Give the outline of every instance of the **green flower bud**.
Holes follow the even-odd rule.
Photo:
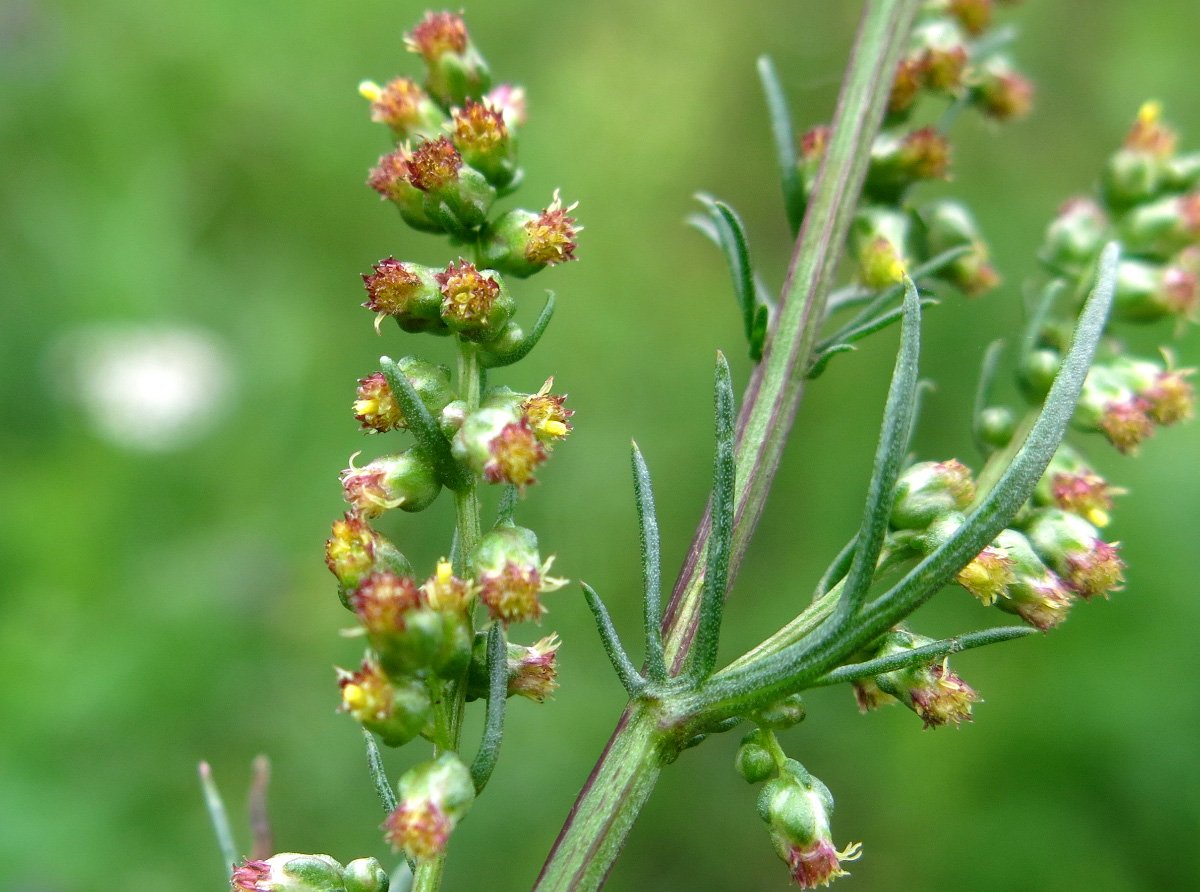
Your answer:
[[[369,643],[378,656],[379,664],[391,678],[431,671],[442,678],[458,678],[469,659],[471,643],[465,617],[461,611],[439,611],[429,605],[425,589],[417,587],[412,579],[385,572],[369,575],[350,597],[350,603],[366,630]]]
[[[453,752],[447,752],[435,761],[423,763],[407,771],[398,781],[398,804],[388,817],[384,826],[386,840],[397,850],[402,849],[410,857],[419,862],[442,854],[452,831],[474,802],[475,792],[469,769]]]
[[[918,24],[913,30],[910,38],[911,52],[919,55],[923,72],[925,85],[933,91],[957,95],[963,86],[968,57],[965,33],[949,19],[932,18]]]
[[[909,264],[909,244],[911,221],[907,213],[885,207],[869,207],[858,210],[852,224],[850,239],[852,252],[858,265],[858,277],[867,288],[879,290],[901,282]]]
[[[540,212],[517,209],[504,214],[486,229],[483,245],[483,259],[491,266],[505,273],[524,278],[552,265],[575,260],[576,238],[581,229],[570,215],[576,204],[564,208],[557,190],[550,205]]]
[[[840,863],[859,858],[861,847],[855,842],[839,852],[832,845],[829,821],[832,813],[832,798],[824,784],[811,776],[795,760],[787,760],[792,769],[765,785],[758,801],[759,814],[769,825],[772,841],[780,858],[787,863],[793,879],[801,889],[812,889],[846,874]]]
[[[467,99],[462,108],[456,108],[453,113],[452,141],[466,163],[483,174],[491,185],[499,189],[510,185],[518,174],[516,143],[506,124],[502,113],[488,104]]]
[[[1148,102],[1142,106],[1122,148],[1111,157],[1102,177],[1102,190],[1108,205],[1118,209],[1124,209],[1156,197],[1167,184],[1169,159],[1174,155],[1176,136],[1172,130],[1161,123],[1161,106],[1155,102]]]
[[[777,771],[775,759],[765,742],[766,732],[758,729],[744,736],[735,757],[735,769],[748,783],[755,784],[771,778]]]
[[[355,417],[366,431],[379,432],[408,429],[408,425],[384,375],[378,372],[359,380],[353,409]],[[400,371],[409,381],[417,395],[433,417],[437,418],[453,398],[450,368],[411,357],[403,357],[396,363]]]
[[[1113,487],[1090,467],[1076,451],[1066,444],[1061,444],[1034,490],[1032,500],[1035,505],[1042,507],[1055,507],[1083,517],[1098,528],[1108,525],[1113,496],[1123,494],[1123,490]]]
[[[1024,359],[1018,371],[1018,381],[1025,396],[1032,402],[1041,402],[1049,391],[1061,365],[1061,354],[1053,349],[1044,348],[1030,351]]]
[[[1073,275],[1082,276],[1090,267],[1109,234],[1110,221],[1100,206],[1089,197],[1076,197],[1063,204],[1056,217],[1048,227],[1039,256],[1042,262],[1052,269],[1066,272]]]
[[[990,58],[972,75],[971,101],[986,116],[997,121],[1008,121],[1023,117],[1029,113],[1033,103],[1034,88],[1032,82],[1014,69],[1010,60],[998,55]]]
[[[1082,430],[1102,433],[1122,453],[1131,454],[1136,452],[1141,442],[1153,434],[1154,424],[1148,413],[1149,403],[1131,388],[1126,380],[1105,365],[1094,365],[1088,373],[1071,423]]]
[[[371,102],[371,120],[389,125],[398,141],[403,141],[414,137],[435,138],[443,132],[447,119],[445,114],[415,81],[405,77],[394,79],[383,87],[372,81],[363,81],[359,86],[359,94]]]
[[[443,230],[460,238],[473,238],[475,231],[486,221],[488,212],[496,197],[495,190],[481,173],[463,163],[463,159],[448,138],[441,137],[435,140],[429,140],[404,157],[406,178],[409,184],[423,193],[422,208],[426,217],[441,226]]]
[[[415,679],[390,680],[378,663],[366,660],[358,671],[352,673],[341,669],[337,671],[342,700],[341,710],[349,713],[367,730],[377,734],[387,746],[398,747],[413,739],[424,730],[432,714],[430,699],[424,684]]]
[[[1017,615],[1041,631],[1046,631],[1064,621],[1074,600],[1073,595],[1058,575],[1044,565],[1025,536],[1015,530],[1005,529],[997,537],[994,544],[1004,551],[1011,563],[1013,578],[1007,587],[1006,596],[997,604],[1002,610]]]
[[[1160,259],[1165,259],[1183,248],[1200,242],[1200,192],[1194,192],[1179,196],[1167,196],[1132,209],[1123,219],[1120,228],[1121,238],[1129,252],[1152,255]]]
[[[759,725],[772,730],[785,730],[799,724],[806,716],[806,708],[801,694],[797,693],[785,697],[754,713],[751,717]]]
[[[556,663],[556,654],[561,642],[556,633],[541,639],[531,646],[526,646],[509,642],[507,646],[507,697],[522,696],[538,703],[544,702],[558,687]],[[476,635],[468,677],[467,699],[472,700],[487,697],[490,681],[487,660],[487,634],[481,632]]]
[[[1174,156],[1167,160],[1165,167],[1166,183],[1168,190],[1179,192],[1190,190],[1200,184],[1200,151],[1186,154]]]
[[[891,517],[891,525],[898,529],[925,529],[938,518],[948,513],[965,510],[975,498],[975,486],[969,469],[955,459],[944,462],[924,462],[913,465],[902,474],[897,483]]]
[[[388,892],[390,881],[386,872],[375,858],[361,858],[350,862],[346,865],[344,873],[346,892]]]
[[[1041,559],[1061,577],[1074,592],[1085,599],[1119,589],[1122,581],[1124,564],[1118,556],[1116,543],[1106,543],[1100,538],[1097,529],[1081,517],[1056,509],[1043,509],[1035,514],[1026,531],[1028,539]]]
[[[868,171],[863,191],[868,198],[887,204],[897,203],[907,189],[916,183],[925,180],[948,179],[950,147],[945,137],[932,127],[924,127],[901,136],[894,133],[882,133],[877,136],[872,146]]]
[[[480,585],[480,597],[492,617],[507,624],[524,621],[537,621],[546,611],[539,598],[540,593],[554,591],[565,585],[566,581],[548,575],[553,559],[541,562],[536,536],[531,530],[513,525],[502,525],[485,534],[470,557],[470,566]]]
[[[440,311],[443,322],[452,330],[473,341],[488,341],[500,335],[515,309],[515,303],[499,275],[494,270],[478,270],[473,263],[460,259],[435,276],[442,296]]]
[[[1016,426],[1016,417],[1010,408],[999,406],[990,406],[982,410],[977,421],[977,433],[982,441],[995,449],[1002,449],[1009,445],[1015,432]]]
[[[232,870],[231,883],[232,892],[348,892],[344,881],[342,865],[329,856],[294,853],[280,853],[266,860],[247,860]]]
[[[969,246],[972,250],[945,267],[938,275],[969,295],[976,296],[999,285],[999,277],[989,260],[989,253],[973,217],[964,204],[948,200],[932,203],[921,213],[925,223],[925,250],[930,257],[955,248]]]
[[[874,679],[880,689],[903,703],[921,718],[926,729],[970,721],[972,717],[972,704],[980,699],[977,693],[949,668],[947,660],[930,664],[914,666],[879,675]],[[877,656],[886,656],[914,649],[932,643],[932,639],[902,630],[896,630],[883,637]]]
[[[388,509],[398,507],[407,512],[422,511],[435,500],[441,489],[441,484],[433,468],[421,452],[414,448],[399,454],[378,458],[360,468],[354,466],[352,455],[350,467],[342,471],[341,478],[345,498],[363,518],[376,517]]]
[[[469,98],[480,98],[490,87],[491,77],[488,65],[470,40],[464,21],[460,15],[444,12],[430,13],[404,37],[409,50],[422,56],[427,66],[426,88],[443,106],[460,105]]]

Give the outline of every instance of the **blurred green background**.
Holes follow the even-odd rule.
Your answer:
[[[446,356],[446,343],[373,334],[357,275],[386,254],[436,265],[450,259],[441,242],[412,235],[362,182],[387,141],[354,90],[358,80],[419,71],[400,43],[423,3],[7,1],[0,8],[0,450],[0,557],[5,572],[0,610],[0,889],[36,892],[112,889],[221,889],[218,855],[196,785],[195,763],[209,759],[239,819],[252,756],[267,752],[274,762],[273,810],[278,848],[353,857],[386,854],[356,726],[337,713],[331,665],[356,661],[321,545],[342,506],[336,474],[352,451],[387,448],[358,434],[348,411],[355,379],[372,371],[379,352]],[[774,54],[802,127],[828,119],[858,4],[791,2],[472,3],[467,21],[500,78],[526,84],[532,117],[521,138],[529,181],[520,198],[538,208],[559,185],[586,226],[578,262],[518,286],[528,314],[546,286],[559,291],[560,311],[542,347],[502,380],[529,391],[553,372],[576,410],[576,427],[520,510],[564,575],[596,584],[630,637],[637,631],[635,532],[626,450],[635,435],[654,470],[669,565],[677,567],[706,494],[712,353],[728,350],[741,384],[749,373],[726,273],[714,249],[681,223],[698,188],[728,199],[746,217],[760,269],[777,286],[788,252],[753,60]],[[927,733],[902,709],[859,717],[845,688],[814,693],[809,718],[784,744],[836,793],[835,841],[866,844],[847,889],[1166,889],[1200,885],[1194,845],[1200,822],[1197,555],[1199,426],[1162,433],[1134,462],[1097,448],[1099,465],[1129,490],[1110,529],[1129,560],[1128,589],[1108,603],[1084,605],[1054,634],[960,657],[956,667],[986,697],[970,727]],[[1040,87],[1034,116],[998,131],[967,115],[956,131],[956,180],[944,188],[975,206],[1007,285],[978,303],[952,296],[927,318],[924,373],[937,380],[917,438],[921,456],[974,462],[967,433],[969,397],[982,345],[1020,324],[1019,294],[1046,222],[1062,199],[1087,187],[1143,99],[1158,97],[1194,147],[1200,143],[1194,52],[1200,9],[1194,2],[1038,1],[1009,14],[1024,30],[1015,54]],[[725,649],[730,657],[788,619],[856,523],[896,336],[891,332],[836,363],[807,396],[766,515],[732,599]],[[452,845],[447,889],[526,890],[624,701],[573,587],[553,596],[541,633],[561,632],[561,691],[547,706],[515,702],[499,770]],[[754,810],[754,793],[730,769],[737,734],[686,753],[665,775],[610,879],[611,890],[784,889],[787,881]],[[444,496],[432,510],[380,524],[421,567],[446,551],[452,514]],[[956,589],[926,608],[916,626],[933,635],[993,620]],[[393,773],[419,758],[417,745],[388,756]],[[1200,360],[1194,328],[1178,347],[1187,363]]]

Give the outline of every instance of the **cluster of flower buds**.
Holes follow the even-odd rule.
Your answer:
[[[1105,542],[1098,529],[1108,524],[1113,495],[1120,493],[1091,468],[1071,446],[1062,445],[1041,478],[1029,505],[1014,520],[1013,528],[1005,529],[958,573],[955,581],[985,605],[995,605],[1043,631],[1062,623],[1076,599],[1105,595],[1121,587],[1123,567],[1114,543]],[[900,476],[891,517],[890,548],[897,553],[921,556],[930,553],[958,529],[975,498],[975,485],[969,470],[957,460],[917,463]]]
[[[233,869],[231,880],[231,892],[388,892],[390,878],[375,858],[356,859],[344,867],[330,856],[293,853],[281,853],[264,860],[247,860]]]
[[[505,277],[516,280],[575,258],[578,226],[557,193],[541,212],[517,209],[493,215],[494,202],[516,190],[522,178],[517,153],[517,131],[526,121],[523,91],[508,85],[493,86],[489,67],[471,41],[461,15],[430,12],[407,36],[406,45],[426,63],[423,82],[400,76],[382,86],[369,81],[359,85],[374,121],[387,125],[396,145],[371,172],[368,184],[398,208],[402,220],[419,231],[446,234],[462,253],[441,269],[386,257],[362,277],[377,333],[390,317],[402,332],[453,337],[460,354],[457,377],[445,366],[411,356],[380,360],[381,370],[359,379],[352,410],[364,433],[411,433],[410,447],[357,465],[354,456],[340,479],[350,511],[334,524],[325,555],[344,606],[354,613],[368,649],[357,670],[337,670],[342,709],[389,746],[400,746],[423,735],[443,754],[398,780],[399,804],[385,824],[386,839],[416,861],[437,855],[476,794],[473,778],[457,755],[458,699],[486,697],[497,669],[489,665],[488,632],[477,630],[477,613],[499,626],[540,619],[545,611],[539,596],[562,585],[539,554],[536,535],[512,522],[513,501],[494,528],[480,536],[477,502],[469,494],[481,483],[508,484],[521,494],[571,426],[564,396],[551,393],[552,380],[528,394],[497,385],[483,391],[484,369],[512,364],[529,353],[546,327],[550,305],[527,335],[516,321],[518,302]],[[407,558],[371,524],[392,510],[419,512],[433,503],[444,487],[456,491],[460,530],[474,531],[452,545],[453,561],[441,560],[427,579],[417,575]],[[528,646],[505,642],[508,694],[543,702],[556,688],[557,635]]]
[[[928,664],[922,664],[855,681],[853,687],[860,710],[864,712],[897,702],[902,703],[921,719],[926,729],[952,724],[957,725],[972,719],[972,705],[980,699],[977,693],[949,668],[948,661],[944,659]],[[902,629],[896,629],[886,635],[863,655],[865,659],[892,656],[932,643],[933,639],[923,637]]]
[[[1178,325],[1198,319],[1200,299],[1200,153],[1179,154],[1176,134],[1163,123],[1157,103],[1143,105],[1123,145],[1107,161],[1096,197],[1076,197],[1067,202],[1048,228],[1039,257],[1056,278],[1046,287],[1067,291],[1086,287],[1097,255],[1106,242],[1117,239],[1122,247],[1112,313],[1114,322],[1149,323],[1167,319]],[[1074,422],[1082,430],[1101,433],[1122,453],[1132,453],[1158,428],[1190,418],[1194,411],[1194,390],[1188,379],[1195,370],[1176,368],[1165,350],[1163,360],[1134,359],[1122,353],[1119,343],[1111,342],[1088,376]],[[1065,349],[1064,325],[1051,316],[1043,325],[1034,348],[1025,359],[1021,377],[1025,389],[1035,400],[1042,397]]]
[[[998,277],[988,258],[988,250],[970,211],[960,203],[943,199],[918,208],[904,201],[909,190],[919,182],[949,179],[951,152],[948,137],[936,126],[918,124],[922,94],[971,106],[995,121],[1021,117],[1031,107],[1032,87],[1004,55],[980,40],[992,23],[992,0],[932,0],[926,3],[910,39],[910,47],[898,65],[884,127],[873,146],[861,204],[851,230],[850,249],[861,285],[876,291],[898,283],[910,267],[953,249],[966,249],[935,274],[968,295],[980,294],[998,285]],[[828,143],[828,128],[816,127],[800,140],[799,171],[806,192],[811,191]]]

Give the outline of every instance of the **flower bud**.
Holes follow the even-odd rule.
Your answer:
[[[868,712],[898,702],[895,698],[883,691],[878,685],[874,678],[867,677],[854,680],[851,685],[860,713],[864,714]]]
[[[1194,152],[1182,155],[1175,155],[1167,159],[1165,166],[1166,186],[1169,191],[1181,192],[1193,189],[1200,181],[1200,152]]]
[[[242,864],[234,868],[231,877],[231,889],[235,892],[346,892],[342,865],[327,855],[314,855],[295,853],[281,853],[264,860],[244,860]]]
[[[995,449],[1002,449],[1009,445],[1016,431],[1016,418],[1012,410],[1002,406],[991,406],[985,408],[981,411],[977,420],[977,433],[983,443]]]
[[[378,458],[360,468],[354,466],[352,455],[349,469],[342,470],[341,479],[345,498],[361,517],[368,519],[378,516],[386,510],[398,507],[407,512],[417,512],[425,509],[435,500],[441,489],[441,484],[434,470],[422,453],[414,448],[399,454]]]
[[[494,270],[478,270],[473,263],[460,258],[435,276],[442,298],[440,311],[443,322],[451,329],[471,341],[487,341],[499,335],[516,308],[514,301],[500,277]]]
[[[348,589],[356,587],[361,579],[373,570],[376,564],[376,550],[382,537],[354,512],[347,512],[342,520],[334,521],[331,536],[326,543],[326,564],[337,579],[340,586]]]
[[[1155,197],[1165,186],[1167,163],[1174,152],[1176,139],[1175,134],[1160,122],[1161,108],[1158,103],[1148,102],[1143,105],[1123,147],[1110,158],[1102,175],[1102,190],[1108,205],[1118,209],[1124,209]]]
[[[971,99],[985,115],[997,121],[1008,121],[1023,117],[1029,113],[1033,103],[1034,87],[1030,80],[1013,69],[1011,63],[1003,57],[995,56],[984,63],[975,75],[972,87]]]
[[[803,185],[804,192],[807,197],[810,193],[813,187],[827,148],[830,136],[830,128],[826,125],[818,125],[807,131],[801,136],[797,161],[797,171]]]
[[[501,84],[496,86],[485,95],[483,100],[484,104],[500,112],[506,126],[512,131],[523,126],[527,119],[526,99],[524,89],[518,86],[507,84]]]
[[[482,600],[492,618],[508,624],[516,622],[539,620],[546,610],[539,600],[539,593],[554,591],[566,584],[566,580],[548,576],[553,557],[542,563],[538,550],[536,536],[530,529],[504,524],[483,535],[471,558],[471,566],[479,582]]]
[[[408,429],[409,425],[393,395],[384,374],[377,372],[359,381],[353,409],[356,418],[366,431],[379,432]],[[413,357],[402,357],[396,364],[400,371],[409,381],[417,395],[433,417],[438,417],[453,398],[450,371],[447,367],[433,364]]]
[[[502,189],[512,183],[518,172],[515,140],[511,136],[501,111],[486,104],[467,99],[462,108],[454,109],[452,125],[452,142],[465,162],[483,175],[492,186]]]
[[[1082,518],[1058,509],[1044,509],[1036,513],[1026,532],[1027,538],[1043,561],[1060,576],[1073,591],[1085,599],[1119,590],[1123,581],[1123,563],[1117,554],[1118,543],[1104,543],[1094,526]]]
[[[387,874],[376,858],[361,858],[350,862],[346,865],[344,873],[346,892],[388,892],[390,882]]]
[[[425,195],[409,181],[409,164],[410,152],[403,146],[381,157],[369,174],[367,184],[379,194],[383,200],[388,200],[397,206],[403,221],[420,232],[441,233],[447,231],[443,221],[430,216],[426,209]]]
[[[452,453],[477,474],[481,474],[490,483],[508,483],[523,488],[536,482],[534,472],[548,457],[549,453],[531,426],[517,410],[484,406],[467,417],[452,442]]]
[[[463,159],[448,138],[441,137],[423,143],[414,151],[405,155],[406,181],[423,194],[422,209],[426,217],[451,234],[461,238],[474,238],[474,233],[486,220],[488,212],[496,197],[496,192],[481,172],[463,163]]]
[[[362,276],[369,299],[362,306],[378,314],[377,321],[384,316],[394,316],[403,329],[409,332],[447,330],[440,318],[442,295],[433,270],[416,264],[400,262],[389,256],[373,266],[374,272]]]
[[[1147,412],[1148,404],[1108,367],[1096,364],[1088,372],[1072,422],[1082,430],[1101,432],[1123,454],[1135,453],[1140,443],[1154,433],[1154,425]]]
[[[570,215],[578,203],[563,208],[557,189],[550,205],[539,213],[518,209],[505,213],[487,229],[482,249],[484,262],[505,273],[522,278],[527,277],[549,266],[575,260],[576,238],[581,229]]]
[[[557,651],[561,644],[558,635],[554,633],[541,639],[531,646],[520,645],[511,642],[507,643],[507,697],[522,696],[541,704],[558,688],[556,660]],[[489,672],[487,664],[487,633],[477,633],[469,672],[467,693],[468,701],[488,696],[489,682]]]
[[[426,138],[434,138],[440,135],[446,122],[446,115],[415,81],[405,77],[392,80],[383,88],[373,81],[363,81],[359,86],[359,93],[371,103],[371,121],[385,123],[393,132],[398,140],[405,140],[415,136]]]
[[[468,98],[480,98],[491,85],[491,74],[486,62],[470,40],[464,21],[460,15],[444,12],[430,13],[404,37],[409,50],[422,56],[427,66],[426,88],[443,106],[460,105]]]
[[[1113,496],[1123,494],[1124,490],[1112,486],[1083,461],[1082,457],[1067,445],[1062,444],[1056,452],[1034,491],[1033,502],[1039,506],[1052,506],[1080,516],[1098,528],[1108,525],[1113,504]]]
[[[366,659],[359,670],[352,673],[338,668],[337,673],[342,700],[341,711],[348,712],[367,730],[379,735],[386,746],[397,747],[403,745],[422,732],[430,718],[432,709],[425,685],[415,679],[392,681],[377,663]]]
[[[920,57],[910,56],[903,59],[898,63],[889,98],[887,109],[888,115],[899,116],[909,111],[915,103],[924,79],[924,66]]]
[[[451,832],[473,803],[475,792],[469,769],[453,752],[447,752],[435,761],[423,763],[407,771],[398,781],[398,804],[384,823],[385,839],[397,850],[401,849],[410,857],[417,861],[433,858],[443,852]]]
[[[531,395],[521,402],[520,407],[523,419],[541,443],[550,443],[565,438],[572,429],[569,418],[574,415],[574,410],[566,409],[564,404],[567,395],[557,395],[549,392],[554,380],[552,376],[543,385],[536,394]]]
[[[856,214],[851,231],[851,247],[858,266],[858,275],[863,284],[870,289],[879,290],[901,282],[908,266],[907,248],[911,225],[908,215],[900,211],[882,207],[862,208]]]
[[[800,723],[806,716],[806,708],[801,694],[797,693],[782,698],[758,711],[752,715],[752,719],[762,727],[772,730],[786,730]]]
[[[1199,294],[1196,270],[1192,268],[1190,255],[1182,265],[1163,266],[1159,264],[1132,260],[1123,261],[1118,264],[1113,309],[1113,318],[1131,322],[1152,322],[1171,317],[1182,319],[1196,315]]]
[[[438,563],[434,573],[422,586],[423,595],[430,607],[439,612],[457,614],[465,616],[469,613],[476,591],[475,585],[469,580],[461,579],[454,575],[451,563],[443,557]]]
[[[959,28],[947,19],[931,19],[917,25],[912,31],[911,44],[920,55],[925,85],[933,91],[956,94],[962,89],[968,58],[965,36]]]
[[[1090,267],[1109,234],[1110,221],[1100,206],[1089,197],[1077,197],[1069,200],[1060,207],[1058,214],[1048,227],[1039,256],[1040,260],[1053,269],[1080,276]]]
[[[799,771],[784,773],[764,787],[758,802],[759,813],[769,826],[772,840],[778,854],[788,865],[792,878],[799,888],[805,890],[827,885],[830,881],[847,873],[841,866],[841,862],[859,858],[861,845],[853,843],[839,853],[832,844],[829,821],[832,811],[832,799],[826,787],[793,761],[788,761]]]
[[[1134,207],[1121,222],[1120,233],[1127,249],[1135,253],[1152,255],[1164,259],[1184,248],[1200,242],[1200,192],[1192,192],[1182,195],[1168,196]]]
[[[929,205],[922,215],[925,222],[925,247],[929,255],[933,256],[958,247],[969,246],[972,250],[939,271],[938,276],[948,281],[968,295],[974,296],[996,287],[1000,280],[994,268],[990,263],[988,249],[969,210],[959,202],[944,200]]]
[[[986,606],[993,604],[998,598],[1007,597],[1009,587],[1015,580],[1013,569],[1013,560],[1004,549],[993,544],[986,547],[956,574],[956,582]]]
[[[441,612],[429,606],[423,589],[419,589],[412,579],[387,572],[380,572],[369,575],[350,596],[351,605],[367,633],[367,638],[383,669],[391,677],[430,671],[443,678],[457,677],[469,659],[471,643],[465,617],[461,612]]]
[[[767,742],[767,732],[757,729],[744,736],[735,757],[735,769],[748,783],[755,784],[775,776],[777,769],[776,761]]]
[[[922,720],[926,729],[951,724],[957,725],[972,718],[972,704],[979,701],[979,695],[948,667],[948,659],[940,663],[914,666],[879,675],[875,680],[880,689],[894,697],[914,711]],[[932,639],[897,629],[884,637],[878,656],[885,656],[910,650],[932,643]]]
[[[945,4],[946,12],[955,18],[964,29],[973,37],[978,37],[990,26],[993,12],[993,0],[948,0]]]
[[[1002,610],[1019,616],[1031,625],[1044,632],[1066,619],[1074,597],[1060,577],[1043,564],[1026,538],[1017,531],[1007,529],[998,534],[995,544],[1004,551],[1010,560],[1014,578],[1009,584],[1004,598],[997,604]]]
[[[1043,400],[1054,382],[1061,364],[1061,354],[1056,350],[1048,348],[1041,348],[1030,351],[1023,360],[1018,370],[1018,382],[1023,392],[1031,402],[1037,403]]]
[[[897,482],[891,518],[891,525],[898,529],[925,529],[937,518],[948,513],[965,510],[975,498],[975,486],[969,469],[955,459],[942,462],[925,462],[914,464],[903,473]]]
[[[949,142],[931,126],[908,133],[902,137],[889,133],[879,133],[872,146],[869,167],[864,189],[868,196],[884,203],[895,203],[910,186],[919,181],[948,178],[950,151]]]

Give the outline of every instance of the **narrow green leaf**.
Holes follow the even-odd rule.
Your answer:
[[[1027,626],[1009,626],[989,629],[941,640],[900,653],[858,663],[844,665],[809,683],[809,687],[829,686],[920,665],[927,665],[948,655],[988,645],[1012,640],[1038,634],[1038,630]]]
[[[839,582],[844,578],[849,569],[858,541],[857,534],[854,534],[838,553],[822,575],[818,582],[813,595],[813,601],[817,601],[828,593]]]
[[[503,733],[508,687],[508,665],[506,636],[501,622],[493,622],[488,631],[487,642],[487,663],[489,675],[489,682],[485,724],[481,745],[471,767],[471,775],[477,795],[483,790],[489,780],[498,759]]]
[[[1067,283],[1061,279],[1055,279],[1045,285],[1033,305],[1023,332],[1019,361],[1023,362],[1036,347],[1042,331],[1043,326],[1058,299],[1067,290]]]
[[[373,734],[364,728],[362,732],[364,740],[369,771],[377,793],[386,814],[391,814],[397,806],[397,798],[387,777],[380,750]]]
[[[888,327],[904,317],[903,306],[884,311],[860,324],[845,327],[816,346],[817,361],[821,360],[821,354],[830,348],[854,343]],[[938,301],[931,297],[922,297],[919,304],[922,309],[937,305]]]
[[[766,101],[779,171],[785,211],[793,239],[797,236],[804,216],[806,202],[797,167],[795,144],[796,137],[791,118],[786,97],[773,62],[769,56],[763,54],[756,63]]]
[[[503,353],[496,353],[488,350],[485,345],[479,354],[480,364],[485,368],[495,368],[514,364],[528,355],[541,339],[553,316],[556,300],[554,292],[547,290],[547,298],[539,315],[529,331],[516,346]]]
[[[632,445],[632,459],[634,483],[641,543],[644,597],[644,628],[647,671],[650,680],[657,683],[665,681],[667,676],[661,630],[662,615],[661,598],[661,543],[650,475],[643,456],[635,441]]]
[[[975,445],[979,452],[987,456],[993,450],[983,439],[981,433],[981,422],[983,411],[990,406],[993,386],[1005,344],[1004,339],[998,339],[988,344],[981,362],[980,375],[974,398],[972,421],[972,433]]]
[[[887,532],[895,485],[904,460],[911,428],[918,380],[918,364],[920,348],[920,302],[914,282],[907,279],[901,342],[891,381],[861,524],[856,537],[857,542],[846,578],[845,588],[830,625],[833,632],[841,630],[860,609],[870,586]]]
[[[384,356],[380,358],[381,369],[392,393],[398,404],[418,447],[426,454],[445,485],[454,490],[462,490],[471,484],[468,476],[452,455],[449,442],[407,378],[391,358]]]
[[[223,877],[227,882],[233,866],[237,863],[238,857],[231,827],[225,806],[212,774],[210,765],[202,760],[198,767],[199,774],[207,810],[217,838],[218,845],[223,862]]]
[[[805,376],[810,380],[814,380],[820,377],[824,372],[833,358],[841,353],[854,352],[857,348],[850,344],[833,344],[818,355]]]
[[[734,521],[736,409],[729,366],[723,354],[718,352],[715,377],[715,438],[714,479],[711,498],[711,527],[695,642],[692,652],[692,676],[698,682],[711,675],[717,660],[720,632],[728,580]]]
[[[520,500],[518,487],[512,485],[505,485],[502,490],[497,512],[497,516],[494,527],[498,527],[513,524],[516,507]]]
[[[588,584],[581,581],[580,584],[589,607],[593,614],[605,650],[624,688],[631,697],[638,696],[646,684],[624,649],[606,608],[599,596]]]
[[[757,290],[744,227],[738,215],[726,204],[704,193],[698,193],[695,197],[703,204],[708,212],[711,226],[694,225],[702,232],[712,238],[724,254],[733,280],[734,294],[742,318],[744,333],[751,348],[751,355],[756,361],[761,358],[761,341],[755,356],[755,325]]]

